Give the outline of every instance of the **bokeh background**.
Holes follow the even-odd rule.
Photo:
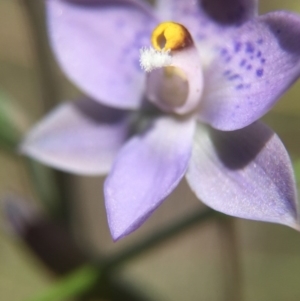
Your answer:
[[[207,301],[230,300],[226,291],[229,272],[227,266],[232,255],[226,239],[226,234],[219,223],[209,221],[203,224],[196,226],[121,266],[116,272],[115,278],[153,300],[202,300]],[[37,51],[34,38],[37,32],[43,32],[43,26],[32,25],[24,0],[0,0],[0,88],[11,100],[8,110],[14,117],[21,131],[25,131],[39,119],[59,99],[63,101],[78,95],[77,91],[60,72],[54,61],[50,65],[46,65],[56,77],[57,86],[56,97],[45,105],[46,96],[41,87],[43,85],[37,61]],[[242,220],[234,219],[235,240],[239,266],[240,281],[234,284],[242,290],[243,301],[300,301],[300,233],[283,226]],[[0,146],[0,301],[18,301],[27,300],[52,285],[57,279],[56,275],[39,260],[17,232],[13,230],[8,222],[5,201],[8,197],[13,199],[22,198],[19,202],[43,215],[47,216],[47,209],[55,205],[42,203],[38,192],[29,174],[28,161]],[[203,206],[191,193],[185,182],[181,183],[177,189],[154,214],[142,228],[120,242],[113,243],[108,230],[102,194],[103,177],[81,177],[68,175],[62,177],[61,181],[67,184],[67,194],[73,200],[63,206],[68,218],[67,226],[79,248],[94,257],[104,254],[113,254],[169,223],[173,220]],[[300,155],[300,82],[284,95],[272,111],[263,119],[272,126],[282,139],[295,162],[296,170],[300,170],[296,162]],[[300,0],[260,0],[260,13],[279,9],[292,10],[300,13]],[[28,0],[34,3],[36,16],[43,22],[43,0]]]

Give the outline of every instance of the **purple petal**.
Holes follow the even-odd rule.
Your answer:
[[[199,125],[197,132],[187,176],[188,183],[201,201],[216,210],[233,216],[255,220],[285,224],[297,228],[296,222],[297,216],[297,201],[295,182],[290,159],[281,141],[273,131],[262,123],[257,122],[243,129],[230,132],[218,131]]]
[[[117,240],[137,229],[175,188],[185,173],[190,156],[193,136],[196,122],[192,119],[184,120],[179,120],[169,117],[161,117],[151,124],[147,131],[131,139],[120,152],[105,183],[104,188],[108,221],[113,239]]]
[[[265,114],[274,104],[282,93],[298,78],[300,71],[300,19],[298,15],[285,12],[274,12],[258,18],[237,29],[228,42],[216,48],[216,58],[214,62],[205,73],[205,88],[200,115],[200,119],[221,130],[234,130],[247,126]]]
[[[158,0],[158,9],[159,13],[164,19],[176,21],[186,26],[189,30],[195,40],[200,42],[205,40],[207,42],[217,39],[222,39],[221,35],[215,36],[215,35],[229,28],[233,25],[239,25],[250,19],[257,14],[257,0],[197,0],[199,1],[191,0],[186,0],[182,1],[178,0]]]
[[[54,110],[33,128],[25,138],[21,146],[21,152],[35,159],[53,167],[73,173],[93,175],[107,173],[110,169],[112,162],[128,136],[129,126],[129,122],[125,112],[118,110],[105,107],[94,101],[89,99],[84,99],[74,102],[64,103]]]
[[[143,95],[144,85],[144,74],[139,65],[139,51],[141,47],[149,45],[152,30],[157,23],[148,6],[141,4],[140,1],[128,0],[115,1],[99,0],[88,1],[84,0],[69,1],[57,0],[49,0],[47,4],[48,24],[50,39],[57,58],[65,72],[84,92],[102,103],[115,107],[133,109],[139,107]]]

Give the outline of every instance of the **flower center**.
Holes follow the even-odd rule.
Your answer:
[[[194,110],[199,104],[203,88],[203,77],[201,64],[199,54],[194,44],[191,36],[187,29],[182,25],[174,22],[165,22],[158,25],[152,32],[151,40],[153,47],[147,48],[142,48],[140,52],[140,63],[143,70],[147,72],[147,87],[146,92],[149,100],[157,105],[161,109],[168,112],[173,112],[179,114],[187,114]]]
[[[164,50],[175,50],[186,47],[192,43],[192,39],[187,29],[182,25],[178,23],[172,22],[162,22],[153,30],[151,38],[151,42],[154,48],[159,51]]]
[[[163,69],[163,74],[162,76],[163,80],[157,87],[157,94],[159,98],[163,105],[172,108],[180,107],[184,104],[188,94],[188,88],[189,90],[187,79],[185,73],[180,69],[172,66],[168,66]]]

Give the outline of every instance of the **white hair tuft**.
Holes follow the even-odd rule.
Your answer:
[[[172,58],[170,54],[170,50],[165,51],[165,50],[160,51],[155,49],[151,47],[149,48],[145,48],[145,47],[140,50],[140,65],[143,70],[147,72],[150,72],[155,69],[160,68],[167,66],[170,66],[172,62]]]

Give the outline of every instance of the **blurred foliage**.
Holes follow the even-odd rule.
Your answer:
[[[18,144],[25,131],[28,127],[28,123],[26,119],[24,114],[18,106],[16,102],[15,102],[6,94],[0,90],[0,146],[6,149],[11,151],[15,151]]]

